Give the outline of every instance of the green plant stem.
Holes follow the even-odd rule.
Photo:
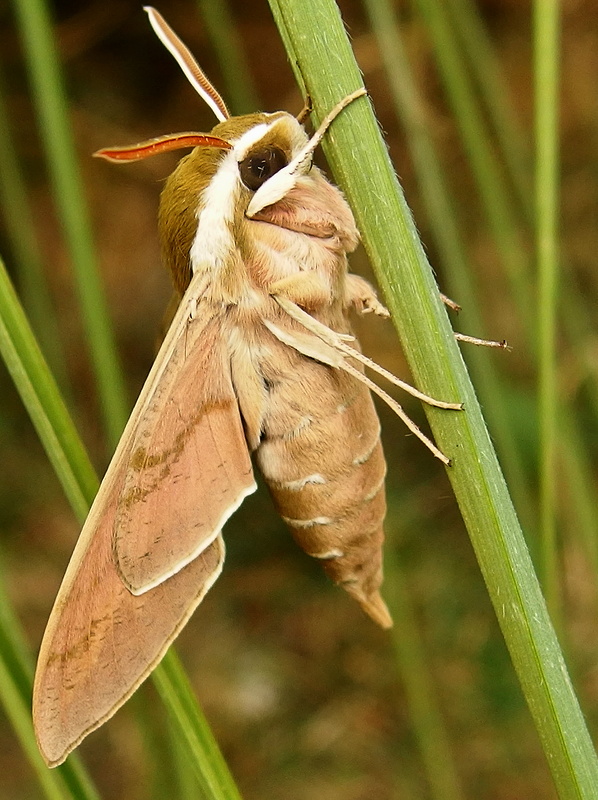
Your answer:
[[[394,648],[404,685],[414,731],[430,785],[430,796],[436,800],[460,800],[464,797],[443,718],[435,698],[435,690],[427,661],[421,634],[418,628],[405,576],[395,551],[387,549],[385,556],[385,572],[387,579],[386,597],[393,614],[395,625],[393,632]],[[389,576],[392,582],[388,586]]]
[[[90,224],[77,164],[76,152],[69,123],[68,107],[48,10],[44,0],[13,0],[24,44],[43,141],[46,150],[55,199],[63,226],[76,278],[86,332],[98,386],[108,444],[115,446],[127,419],[124,385],[113,340],[106,301],[98,273]]]
[[[483,88],[485,105],[498,130],[498,107],[505,105],[503,92],[493,87],[493,79],[486,74],[488,64],[495,74],[498,70],[480,19],[470,0],[453,0],[449,3],[432,3],[428,0],[418,0],[419,6],[427,21],[439,67],[466,149],[483,155],[472,160],[473,171],[506,273],[511,276],[512,293],[516,302],[520,295],[520,286],[514,279],[514,273],[523,270],[523,260],[515,262],[502,245],[497,224],[497,210],[513,206],[508,215],[502,215],[507,238],[517,241],[518,231],[515,227],[516,209],[503,176],[495,169],[492,174],[481,167],[492,159],[490,140],[477,142],[477,136],[487,136],[480,104],[458,48],[461,41],[475,82]],[[581,538],[589,558],[594,558],[592,542],[595,538],[594,510],[598,501],[595,483],[579,444],[584,438],[575,413],[563,404],[558,410],[561,421],[559,446],[562,450],[566,480],[578,502],[568,510],[572,528]],[[586,378],[587,394],[595,413],[598,413],[598,383],[589,348],[578,345],[593,336],[594,312],[589,306],[573,274],[559,290],[560,322],[567,341],[571,343],[566,356]],[[543,345],[535,309],[539,308],[545,330],[555,324],[547,318],[556,312],[539,297],[531,302],[528,295],[525,304],[518,304],[526,337],[525,346],[531,355],[538,355]],[[542,545],[542,573],[554,571],[550,564],[556,557],[555,547]],[[511,145],[506,131],[497,137],[503,161],[509,162]],[[554,525],[548,518],[556,509],[548,510],[551,503],[545,485],[540,502],[545,507],[543,527]],[[551,610],[556,613],[558,588],[554,582],[547,590]],[[554,43],[547,42],[539,57],[549,60],[556,54]],[[521,282],[532,284],[531,264],[525,258],[525,274],[521,273]],[[556,545],[554,533],[548,530],[539,539]],[[547,75],[547,82],[540,82],[541,91],[551,92],[551,78]],[[554,409],[539,422],[542,437],[546,436],[545,424]],[[522,225],[536,214],[530,202],[531,214],[525,213],[520,221]],[[548,161],[543,161],[544,174],[555,168]],[[554,278],[547,278],[545,285],[549,295],[553,290],[549,285]],[[543,394],[549,404],[555,401],[548,397],[548,387]],[[513,483],[515,498],[519,499],[518,487]],[[550,203],[549,193],[545,193],[543,202]],[[455,37],[453,28],[459,30],[461,36]],[[544,6],[541,2],[537,8],[544,13]],[[470,37],[473,31],[474,47]],[[547,454],[553,446],[548,444]],[[455,25],[449,24],[449,16]]]
[[[448,473],[501,626],[561,798],[593,798],[598,781],[598,763],[536,578],[533,566],[470,381],[455,342],[432,275],[368,100],[363,98],[353,102],[335,122],[326,139],[325,152],[332,169],[353,208],[371,263],[381,284],[418,386],[425,392],[449,401],[457,398],[466,404],[463,412],[444,412],[430,407],[426,412],[440,448],[453,459]],[[331,0],[270,0],[271,7],[294,68],[298,71],[314,104],[316,123],[345,95],[363,85],[337,7]]]
[[[443,7],[439,20],[442,25],[447,24],[450,17],[447,40],[454,46],[451,30],[456,32],[469,66],[473,80],[480,90],[479,96],[495,132],[500,152],[518,199],[518,216],[535,230],[535,211],[532,188],[526,179],[530,172],[531,162],[513,112],[509,105],[505,79],[502,75],[488,34],[484,26],[479,8],[470,0],[449,0]],[[571,275],[569,280],[560,286],[560,323],[573,346],[571,354],[587,374],[588,393],[594,409],[598,414],[598,388],[597,371],[587,349],[577,348],[576,343],[586,340],[593,330],[594,310],[590,307],[575,277]],[[467,95],[467,107],[471,112],[474,107],[473,87],[468,87],[464,78],[465,73],[459,70],[463,85],[460,90]],[[586,506],[595,505],[596,497],[586,497],[582,500]],[[494,188],[507,198],[507,186]],[[537,336],[537,326],[529,325],[529,331]],[[439,66],[443,67],[452,62],[439,59]],[[555,52],[552,48],[544,53],[544,58]],[[525,316],[532,316],[532,306]],[[568,453],[568,462],[575,460]],[[462,106],[454,103],[455,111]],[[535,340],[527,346],[535,347]],[[465,122],[460,125],[465,132]],[[483,197],[492,197],[481,192]],[[478,179],[483,175],[477,171]]]
[[[434,0],[415,0],[415,4],[427,24],[434,47],[434,51],[454,115],[460,129],[465,148],[477,185],[483,207],[512,287],[512,295],[528,340],[532,342],[530,313],[533,299],[529,277],[531,272],[525,249],[522,231],[505,187],[498,160],[491,147],[487,127],[479,110],[467,69],[449,20],[447,6]]]
[[[55,771],[48,770],[38,750],[32,728],[30,702],[31,692],[32,668],[25,638],[18,621],[11,608],[10,602],[5,590],[2,575],[4,571],[0,562],[0,700],[18,738],[24,752],[35,772],[41,788],[48,800],[98,800],[98,793],[77,756],[72,757]]]
[[[0,201],[14,262],[19,270],[20,287],[25,306],[48,359],[63,388],[67,387],[67,380],[63,348],[59,336],[55,313],[49,291],[36,236],[36,228],[11,130],[11,123],[7,107],[4,77],[0,72]]]
[[[10,373],[69,502],[78,520],[83,521],[87,513],[89,502],[97,490],[97,478],[68,413],[57,386],[50,373],[3,265],[0,261],[0,350]]]
[[[511,183],[516,193],[519,206],[518,211],[528,222],[532,223],[532,184],[531,180],[532,164],[528,145],[508,96],[508,87],[501,70],[488,32],[481,18],[480,10],[472,0],[450,0],[446,5],[454,30],[459,38],[465,54],[468,59],[473,77],[480,89],[480,96],[494,129]]]
[[[534,8],[534,44],[536,115],[536,240],[538,271],[538,301],[540,464],[540,513],[543,559],[543,581],[549,607],[555,615],[560,605],[556,533],[556,426],[557,412],[556,329],[558,274],[558,99],[559,73],[559,0],[536,0]]]
[[[159,668],[153,674],[154,682],[160,695],[169,709],[172,716],[179,724],[179,731],[184,734],[188,750],[195,754],[193,765],[196,769],[196,774],[207,795],[222,800],[240,800],[240,795],[206,720],[197,703],[179,660],[172,647],[164,658]]]

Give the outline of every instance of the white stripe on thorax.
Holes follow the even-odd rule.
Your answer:
[[[251,128],[235,141],[233,150],[227,151],[213,177],[201,194],[198,205],[198,225],[190,253],[191,263],[194,274],[199,269],[212,272],[221,270],[228,263],[235,246],[231,225],[233,221],[241,184],[238,165],[251,145],[260,140],[275,122],[258,124]]]

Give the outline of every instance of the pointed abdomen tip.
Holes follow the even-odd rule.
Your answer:
[[[393,621],[387,606],[378,591],[366,598],[361,599],[360,603],[364,611],[369,615],[371,619],[384,629],[388,629],[393,627]]]

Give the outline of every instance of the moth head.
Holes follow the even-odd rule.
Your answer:
[[[205,167],[209,162],[216,168],[226,151],[234,151],[234,158],[238,164],[240,181],[245,188],[260,195],[261,200],[255,200],[252,209],[254,213],[267,204],[269,199],[284,190],[265,192],[262,188],[268,180],[281,170],[288,173],[289,163],[298,147],[306,145],[307,138],[298,120],[283,112],[272,114],[255,114],[232,118],[222,98],[202,71],[189,50],[154,8],[147,6],[145,10],[158,37],[175,58],[189,81],[214,112],[220,123],[209,134],[190,132],[164,135],[132,146],[104,148],[93,154],[111,161],[135,161],[172,150],[191,147],[205,148],[208,152],[199,159]],[[294,174],[309,169],[314,145],[298,164],[292,164]],[[203,169],[202,179],[209,180],[211,176]],[[286,182],[279,177],[278,182]]]
[[[163,247],[177,289],[183,293],[199,258],[210,267],[229,260],[224,238],[233,231],[239,236],[246,221],[270,222],[284,228],[309,233],[304,223],[291,222],[293,214],[288,207],[280,208],[279,201],[289,198],[296,187],[302,187],[304,207],[308,199],[310,183],[326,196],[325,185],[332,189],[315,169],[310,182],[313,153],[333,119],[351,101],[366,92],[360,89],[336,106],[312,137],[308,138],[300,120],[285,112],[261,113],[231,117],[224,102],[202,71],[188,49],[154,8],[146,7],[151,24],[161,41],[173,55],[196,90],[213,110],[219,121],[210,133],[187,132],[167,135],[126,147],[104,148],[94,155],[113,161],[133,161],[176,149],[194,147],[193,151],[181,160],[167,182],[161,198],[160,228]],[[351,229],[347,239],[356,241],[356,231],[348,208],[337,191],[337,197],[326,198],[337,208],[342,225]],[[207,252],[202,246],[201,226],[205,227]]]

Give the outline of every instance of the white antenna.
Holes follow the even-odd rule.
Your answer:
[[[191,52],[165,21],[161,14],[150,5],[143,8],[147,13],[154,32],[176,60],[186,77],[197,92],[211,108],[220,122],[224,121],[229,118],[230,114],[222,98],[210,82],[197,63]]]

